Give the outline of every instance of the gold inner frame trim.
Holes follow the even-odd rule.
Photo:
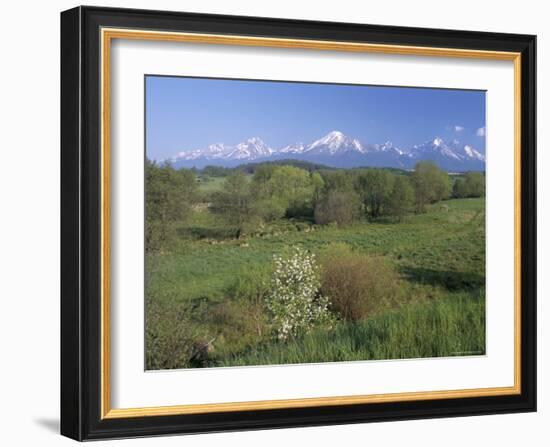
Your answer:
[[[101,393],[101,419],[192,414],[273,409],[298,408],[390,402],[512,395],[521,393],[521,191],[521,53],[492,51],[363,43],[225,35],[153,31],[112,28],[101,28],[101,36],[101,202],[101,369],[100,373]],[[237,402],[132,408],[111,408],[110,309],[110,156],[111,152],[110,131],[110,99],[111,43],[112,39],[120,39],[263,47],[403,55],[514,61],[514,67],[514,281],[514,386],[502,387],[378,394]]]

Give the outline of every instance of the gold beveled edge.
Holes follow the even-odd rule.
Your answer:
[[[101,255],[101,365],[100,379],[101,389],[101,398],[100,411],[103,419],[110,411],[111,395],[110,379],[111,375],[110,352],[110,232],[110,144],[110,108],[110,37],[102,31],[101,36],[101,145]]]
[[[521,282],[522,267],[521,262],[521,219],[522,215],[521,196],[522,191],[521,182],[521,91],[521,52],[514,60],[514,195],[514,282],[515,286],[514,295],[514,358],[515,362],[514,367],[514,382],[521,392]]]
[[[453,48],[396,45],[317,40],[281,38],[272,38],[236,35],[227,35],[156,31],[114,28],[102,28],[102,32],[111,38],[139,40],[156,40],[178,42],[226,45],[253,46],[284,48],[354,52],[360,52],[428,56],[440,56],[464,58],[472,58],[502,60],[514,60],[519,53],[502,51],[472,50]]]
[[[129,29],[101,28],[101,142],[102,176],[101,255],[102,264],[101,329],[101,419],[222,412],[346,405],[373,403],[510,395],[521,394],[521,189],[521,53],[445,48],[308,40],[222,35],[148,31]],[[111,374],[110,353],[110,43],[113,38],[123,39],[168,41],[213,44],[341,51],[426,56],[434,56],[514,61],[514,183],[515,187],[514,206],[515,253],[514,260],[515,281],[514,312],[514,385],[510,387],[480,388],[455,390],[395,393],[383,394],[255,401],[114,409],[110,407],[111,399],[110,378]]]
[[[409,401],[445,399],[471,397],[511,395],[518,393],[515,387],[500,387],[496,388],[452,390],[385,394],[311,398],[257,401],[186,405],[115,409],[111,409],[104,417],[109,419],[148,416],[158,416],[184,414],[198,414],[202,413],[261,410],[275,409],[302,408],[321,406],[334,406],[373,403],[386,403],[400,401]]]

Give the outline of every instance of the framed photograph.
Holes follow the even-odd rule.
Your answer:
[[[61,13],[61,221],[62,227],[61,434],[80,440],[536,411],[536,351],[535,36],[153,11],[79,7]]]

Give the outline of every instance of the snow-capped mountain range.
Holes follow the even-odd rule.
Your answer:
[[[485,170],[485,156],[470,145],[460,143],[458,140],[446,141],[438,137],[407,149],[400,149],[388,141],[382,144],[365,144],[338,131],[333,131],[309,144],[297,143],[276,149],[270,147],[258,137],[253,137],[235,146],[229,146],[221,143],[211,145],[202,149],[183,151],[168,160],[174,167],[201,168],[208,165],[231,167],[244,163],[286,159],[297,159],[339,168],[364,167],[391,167],[407,169],[412,168],[418,161],[431,160],[447,171]]]

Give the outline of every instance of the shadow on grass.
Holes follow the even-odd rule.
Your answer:
[[[441,286],[453,291],[457,291],[461,290],[470,291],[485,287],[485,276],[477,273],[471,272],[443,271],[425,268],[415,267],[402,267],[401,272],[407,280],[423,284],[428,284],[434,286]]]
[[[234,239],[236,236],[237,230],[230,228],[212,228],[196,226],[191,227],[187,227],[179,228],[176,230],[179,237],[190,239],[210,239],[219,240]]]

